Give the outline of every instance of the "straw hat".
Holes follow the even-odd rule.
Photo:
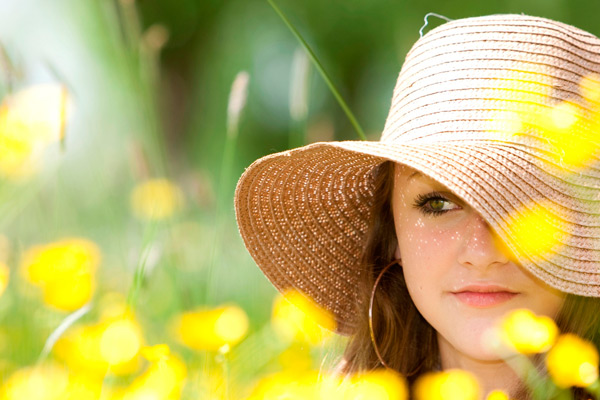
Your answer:
[[[380,141],[349,141],[317,143],[264,157],[253,163],[240,178],[235,195],[236,217],[245,245],[260,268],[279,291],[296,288],[336,315],[338,333],[351,334],[356,324],[357,283],[361,278],[358,264],[363,251],[371,213],[373,168],[387,160],[405,164],[439,181],[476,209],[510,248],[525,269],[561,291],[586,296],[600,297],[600,166],[597,145],[600,140],[600,39],[572,26],[542,18],[520,15],[494,15],[451,21],[432,30],[417,41],[406,58],[393,93],[391,108]],[[528,234],[534,236],[533,244],[524,242]]]

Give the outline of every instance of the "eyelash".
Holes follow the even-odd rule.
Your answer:
[[[419,194],[415,200],[414,207],[420,210],[423,214],[427,215],[438,216],[444,214],[450,210],[433,210],[426,205],[432,200],[440,200],[451,203],[453,202],[439,192],[432,192],[425,194]]]

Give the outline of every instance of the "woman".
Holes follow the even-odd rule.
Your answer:
[[[298,289],[335,315],[339,334],[350,335],[343,368],[347,373],[385,366],[401,372],[411,380],[428,371],[458,367],[474,372],[485,391],[502,388],[516,398],[526,398],[525,388],[500,357],[485,347],[486,333],[506,311],[524,307],[555,319],[563,331],[571,331],[598,343],[596,318],[600,288],[600,167],[596,128],[600,127],[600,40],[589,33],[555,21],[520,15],[497,15],[451,21],[421,37],[408,54],[399,76],[380,142],[338,142],[318,143],[262,158],[249,167],[239,181],[235,201],[239,229],[249,251],[263,272],[279,290]]]

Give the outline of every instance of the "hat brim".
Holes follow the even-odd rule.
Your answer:
[[[361,275],[359,265],[369,225],[373,192],[371,173],[374,167],[388,160],[414,168],[444,185],[480,213],[516,256],[523,268],[550,285],[564,292],[587,296],[600,296],[600,275],[598,271],[600,227],[593,224],[598,205],[594,191],[588,190],[582,181],[588,173],[591,179],[597,179],[600,172],[596,167],[575,174],[563,174],[564,168],[533,148],[500,142],[494,143],[470,141],[395,144],[391,143],[358,141],[316,143],[300,148],[263,157],[251,165],[241,177],[236,190],[235,209],[241,235],[250,254],[266,276],[279,291],[296,288],[335,315],[338,334],[350,334],[355,329],[359,300],[356,288]],[[533,254],[514,240],[511,221],[542,200],[549,200],[557,217],[554,221],[558,244],[542,254]],[[578,182],[564,178],[576,175]]]

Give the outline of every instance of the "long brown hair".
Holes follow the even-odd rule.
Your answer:
[[[377,289],[372,314],[374,337],[380,353],[388,366],[402,374],[411,384],[420,374],[441,368],[436,332],[417,310],[407,290],[401,265],[393,266],[386,272]],[[393,261],[397,243],[394,227],[391,199],[393,188],[394,162],[386,162],[374,169],[374,201],[369,234],[361,263],[362,280],[359,285],[360,306],[358,318],[358,327],[348,343],[344,356],[345,362],[343,372],[350,373],[378,368],[382,366],[372,344],[368,314],[369,302],[375,281],[383,269]],[[592,342],[600,348],[600,336],[598,332],[600,320],[600,299],[577,296],[568,294],[556,320],[561,332],[572,332]],[[576,399],[584,398],[584,390],[575,390]]]

